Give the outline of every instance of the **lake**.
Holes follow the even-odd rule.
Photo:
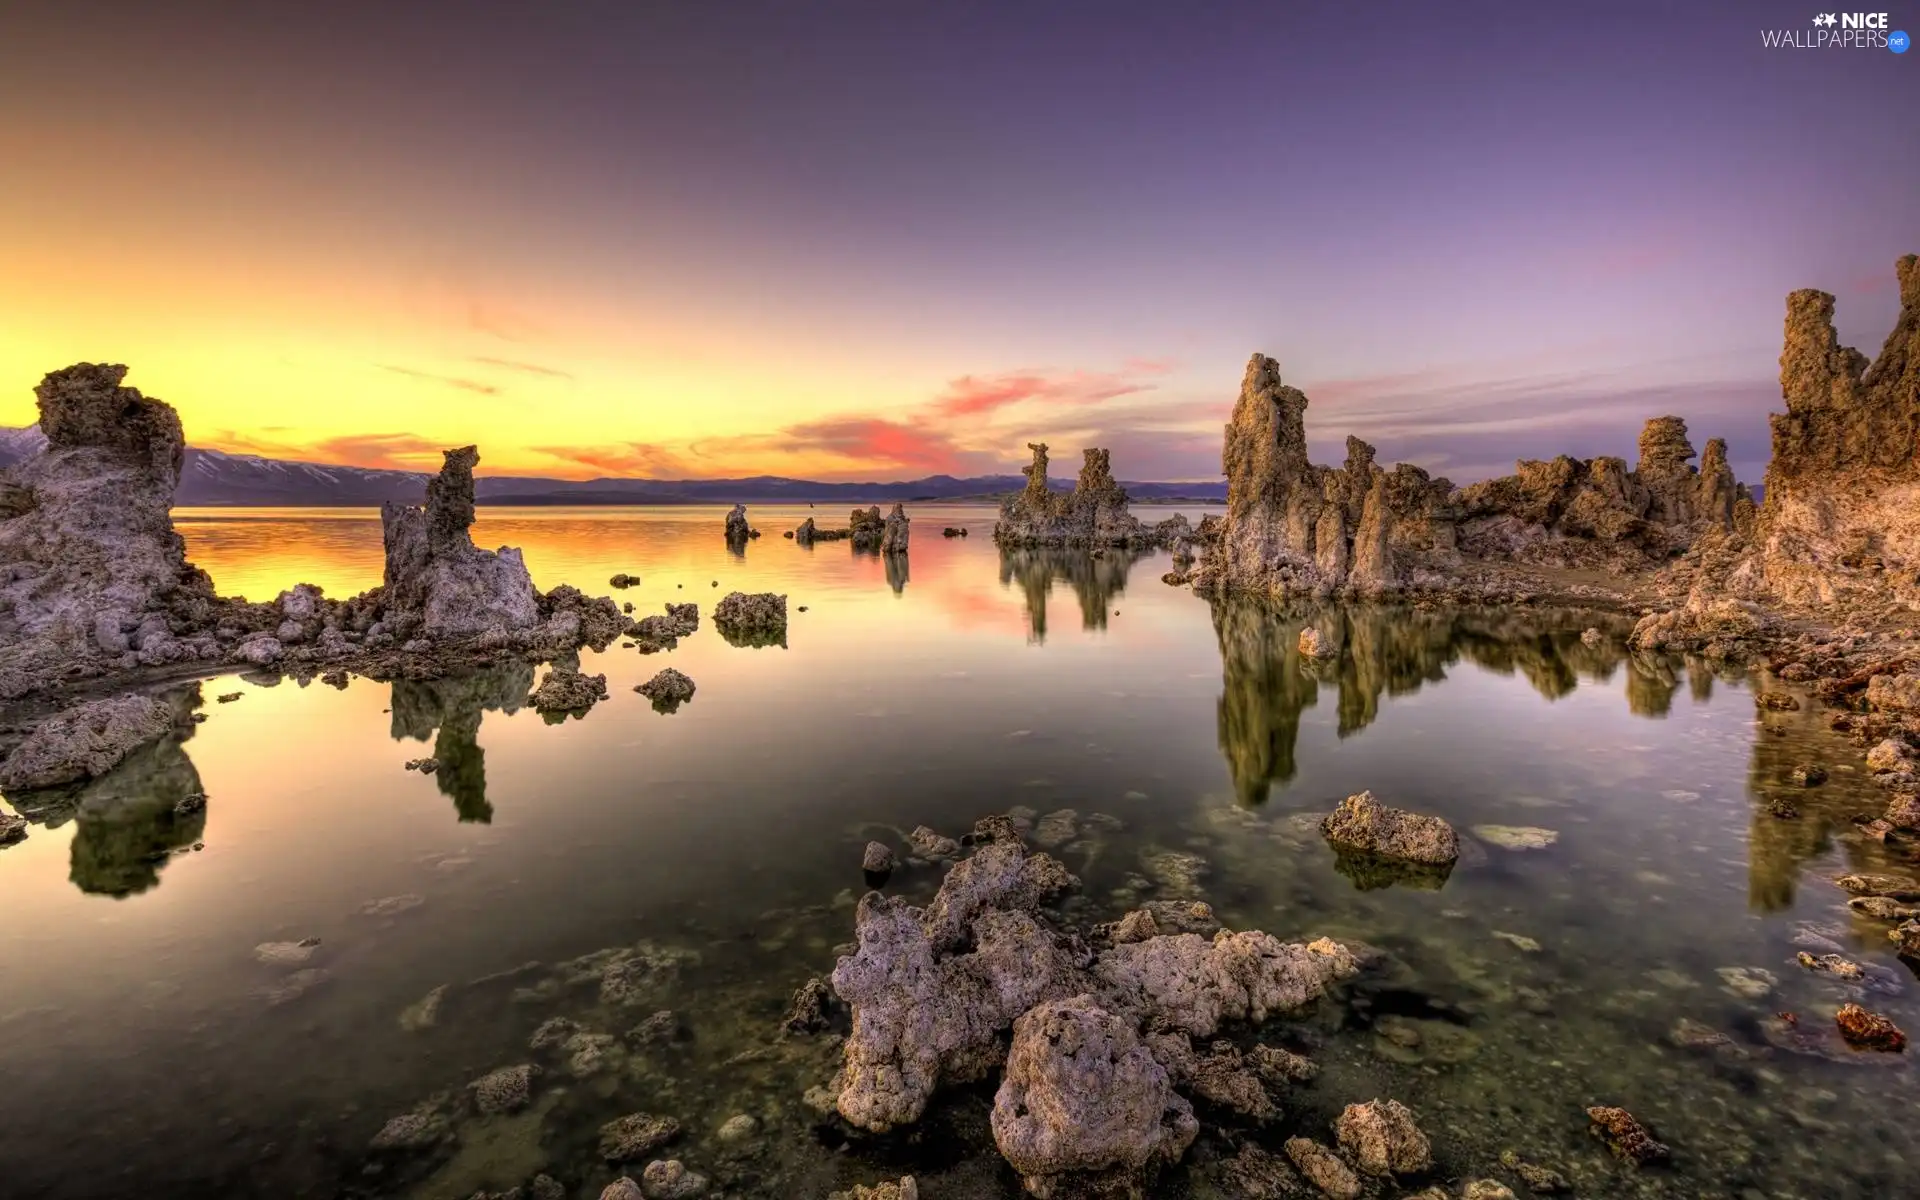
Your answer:
[[[636,616],[695,600],[702,628],[669,653],[583,653],[612,694],[583,718],[551,723],[523,705],[538,672],[507,666],[467,679],[332,686],[226,676],[199,685],[205,720],[186,741],[152,747],[36,819],[27,841],[0,852],[0,1195],[26,1197],[470,1197],[548,1174],[585,1198],[616,1177],[595,1152],[601,1124],[635,1110],[673,1116],[685,1131],[669,1151],[732,1197],[808,1197],[913,1171],[925,1197],[1016,1197],[1019,1181],[982,1140],[991,1088],[956,1091],[913,1134],[851,1139],[807,1103],[838,1063],[830,1037],[781,1038],[788,998],[851,940],[863,844],[924,825],[957,837],[988,813],[1017,812],[1086,885],[1066,908],[1073,921],[1110,920],[1144,898],[1204,898],[1230,927],[1357,940],[1383,951],[1385,964],[1317,1007],[1257,1031],[1320,1063],[1271,1127],[1208,1133],[1155,1195],[1220,1196],[1209,1168],[1236,1139],[1322,1138],[1344,1104],[1390,1095],[1411,1106],[1434,1143],[1438,1179],[1501,1177],[1505,1149],[1569,1175],[1581,1196],[1885,1197],[1920,1193],[1909,1056],[1849,1052],[1831,1034],[1833,1010],[1851,998],[1920,1032],[1914,978],[1831,879],[1847,870],[1908,870],[1853,826],[1885,800],[1817,707],[1757,712],[1748,676],[1625,653],[1629,619],[1557,611],[1357,608],[1335,614],[1347,647],[1337,663],[1303,662],[1295,646],[1304,613],[1205,600],[1162,583],[1166,553],[998,552],[989,507],[918,505],[904,567],[832,542],[804,549],[779,535],[808,516],[837,525],[845,508],[749,506],[763,537],[732,553],[721,538],[724,508],[479,510],[476,544],[519,546],[541,587],[569,581],[597,595],[616,572],[637,573]],[[221,591],[263,601],[301,580],[343,597],[380,580],[379,516],[364,510],[180,510],[176,524]],[[1318,816],[1359,790],[1454,823],[1465,852],[1446,878],[1406,876],[1336,858],[1317,832]],[[543,1065],[524,1111],[465,1122],[455,1151],[428,1164],[369,1157],[369,1142],[395,1114],[525,1061]],[[787,646],[733,647],[712,631],[711,605],[734,589],[788,594]],[[1632,1171],[1588,1134],[1585,1107],[1626,1106],[1674,1149],[1671,1167]],[[697,682],[693,701],[664,715],[631,689],[670,664]],[[529,1044],[557,1016],[595,1033],[570,1058]],[[1799,966],[1798,952],[1841,953],[1867,967],[1855,982]],[[585,986],[613,957],[634,965],[628,994]],[[940,871],[907,868],[887,888],[923,902]],[[1824,785],[1791,784],[1801,765],[1825,766]]]

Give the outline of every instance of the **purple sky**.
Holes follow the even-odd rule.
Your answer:
[[[711,383],[712,438],[686,432],[667,400],[634,402],[616,435],[635,459],[737,474],[784,444],[873,459],[872,476],[1011,467],[1027,441],[1111,445],[1122,478],[1216,477],[1220,427],[1249,353],[1270,352],[1308,396],[1317,458],[1334,461],[1348,431],[1461,482],[1554,452],[1627,454],[1646,415],[1687,416],[1696,442],[1726,435],[1742,479],[1760,478],[1787,291],[1812,285],[1838,294],[1842,338],[1875,353],[1894,316],[1893,259],[1920,246],[1920,53],[1764,50],[1762,28],[1809,29],[1809,3],[1469,4],[710,2],[102,4],[18,4],[0,24],[0,154],[31,168],[40,210],[3,207],[0,251],[25,250],[23,217],[53,213],[61,188],[120,189],[139,206],[144,163],[98,158],[105,145],[193,146],[261,172],[233,183],[232,229],[285,242],[307,239],[376,276],[383,261],[465,291],[472,326],[511,323],[536,288],[595,332],[511,353],[525,380],[591,378],[594,360],[645,375],[649,353]],[[398,436],[480,389],[467,387],[353,434]],[[64,180],[32,133],[58,127],[73,139]],[[0,316],[32,312],[36,298],[0,283]],[[146,244],[129,232],[88,242],[137,258]],[[384,363],[394,388],[435,372]],[[1892,27],[1920,31],[1917,6],[1891,12]],[[999,387],[1019,394],[970,406],[955,399]],[[213,324],[178,334],[219,344]]]

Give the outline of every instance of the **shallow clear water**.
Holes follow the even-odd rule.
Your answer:
[[[549,1172],[586,1197],[614,1177],[594,1151],[599,1125],[636,1109],[675,1116],[686,1131],[670,1151],[734,1196],[809,1196],[914,1170],[929,1198],[1017,1196],[1017,1181],[983,1146],[986,1091],[954,1094],[915,1135],[847,1141],[801,1099],[836,1066],[830,1040],[777,1037],[789,994],[850,939],[861,845],[922,823],[956,836],[990,811],[1076,812],[1053,848],[1086,882],[1071,919],[1107,919],[1140,897],[1201,896],[1233,927],[1361,940],[1389,954],[1348,996],[1259,1032],[1320,1061],[1320,1079],[1283,1097],[1280,1124],[1210,1133],[1156,1194],[1212,1196],[1210,1164],[1236,1140],[1321,1136],[1344,1103],[1391,1095],[1416,1108],[1446,1178],[1497,1176],[1503,1148],[1558,1167],[1588,1196],[1873,1197],[1920,1192],[1909,1056],[1852,1054],[1819,1035],[1848,998],[1920,1032],[1916,987],[1877,924],[1851,915],[1831,878],[1847,870],[1909,870],[1850,824],[1881,798],[1816,708],[1756,716],[1750,682],[1679,661],[1628,660],[1617,623],[1577,613],[1361,609],[1335,615],[1347,644],[1339,664],[1309,668],[1293,649],[1303,615],[1207,602],[1160,583],[1166,557],[997,552],[988,508],[918,505],[906,572],[838,543],[800,549],[778,532],[842,510],[752,508],[763,538],[730,554],[717,509],[480,510],[479,543],[519,545],[542,586],[637,572],[636,613],[695,599],[702,629],[669,654],[584,654],[612,694],[583,719],[553,725],[520,705],[537,675],[524,667],[434,684],[205,682],[205,721],[185,743],[151,748],[65,805],[17,797],[45,822],[0,856],[0,1193],[8,1197],[404,1196],[458,1200]],[[262,600],[302,579],[344,596],[379,580],[377,514],[206,510],[179,514],[191,555],[224,590]],[[1445,881],[1395,878],[1335,860],[1313,817],[1359,789],[1454,822],[1467,850]],[[543,1063],[527,1113],[465,1122],[452,1158],[412,1165],[371,1160],[366,1146],[388,1118],[504,1065]],[[675,1012],[673,1038],[624,1042],[584,1077],[527,1043],[556,1014],[622,1036],[659,1008]],[[711,603],[734,589],[789,593],[789,646],[736,649],[711,630]],[[1673,1168],[1634,1173],[1586,1134],[1585,1105],[1625,1105],[1674,1148]],[[559,965],[598,950],[643,944],[654,971],[623,1004],[563,983]],[[665,716],[630,689],[668,664],[697,681],[693,702]],[[1795,965],[1795,950],[1839,948],[1874,974],[1852,988]],[[1468,831],[1501,824],[1553,830],[1551,847],[1516,851]],[[1733,1045],[1689,1051],[1670,1036],[1683,1018],[1725,1033]],[[263,964],[256,945],[319,938],[306,963]],[[1785,782],[1798,763],[1825,763],[1831,780],[1809,790]],[[889,886],[930,896],[938,873],[908,870]],[[739,1142],[715,1131],[742,1112],[760,1129]],[[408,1011],[445,985],[431,1025]],[[175,814],[178,798],[202,790],[205,814]],[[427,753],[444,763],[434,777],[402,769]],[[1800,816],[1767,814],[1787,794]]]

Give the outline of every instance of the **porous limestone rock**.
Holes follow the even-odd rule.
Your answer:
[[[695,684],[689,677],[673,668],[665,668],[646,682],[634,689],[652,701],[655,709],[665,712],[675,711],[683,703],[691,699],[695,691]]]
[[[880,549],[885,554],[908,554],[909,544],[910,519],[906,516],[902,503],[895,503],[891,512],[885,519]]]
[[[175,725],[177,715],[173,706],[153,696],[130,694],[80,704],[38,723],[0,765],[0,787],[10,792],[66,784],[103,775],[138,747],[166,735]]]
[[[1133,1020],[1107,1012],[1088,994],[1037,1005],[1014,1022],[1012,1047],[990,1119],[995,1141],[1003,1156],[1023,1176],[1028,1192],[1040,1197],[1053,1196],[1066,1176],[1134,1176],[1157,1165],[1179,1160],[1199,1132],[1190,1104],[1175,1092],[1166,1071],[1142,1043]]]
[[[879,842],[869,841],[863,851],[862,868],[865,873],[883,875],[891,872],[895,865],[895,856],[889,847]]]
[[[530,629],[541,621],[539,599],[519,550],[505,547],[491,552],[476,548],[468,532],[474,520],[473,469],[480,457],[474,446],[445,451],[443,468],[428,484],[424,508],[389,502],[381,507],[386,558],[381,616],[389,635],[402,640],[416,632],[429,639],[471,637],[485,633],[500,635]]]
[[[1358,966],[1352,955],[1341,945],[1324,939],[1305,945],[1284,943],[1261,931],[1220,932],[1210,940],[1195,934],[1166,934],[1116,946],[1102,954],[1093,968],[1113,1008],[1151,1013],[1156,1027],[1181,1031],[1193,1037],[1211,1037],[1226,1020],[1261,1022],[1274,1013],[1298,1009],[1322,995],[1331,984],[1357,974]]]
[[[706,1194],[709,1181],[703,1176],[691,1171],[679,1160],[654,1160],[642,1171],[641,1190],[647,1200],[693,1200]]]
[[[920,1200],[920,1193],[915,1176],[905,1176],[896,1181],[887,1181],[873,1186],[857,1185],[847,1191],[830,1193],[828,1200]]]
[[[80,364],[48,374],[35,389],[45,449],[0,474],[7,503],[0,507],[0,700],[16,698],[58,679],[98,676],[137,667],[225,658],[227,648],[212,635],[215,625],[226,624],[232,636],[266,629],[275,620],[269,606],[218,601],[207,576],[186,561],[183,541],[171,526],[170,509],[185,453],[181,424],[172,407],[122,385],[126,366]]]
[[[1458,836],[1449,824],[1440,818],[1381,805],[1368,790],[1348,797],[1321,822],[1322,833],[1332,843],[1388,858],[1426,864],[1450,864],[1459,856]]]
[[[1295,1137],[1285,1143],[1284,1149],[1300,1173],[1324,1195],[1332,1200],[1357,1200],[1364,1190],[1361,1182],[1348,1165],[1332,1150],[1307,1138]]]
[[[1920,604],[1920,377],[1920,257],[1908,254],[1895,263],[1901,309],[1879,355],[1870,365],[1864,354],[1840,343],[1833,323],[1835,300],[1829,293],[1806,288],[1789,294],[1780,379],[1787,412],[1770,416],[1773,446],[1755,536],[1760,545],[1759,568],[1768,591],[1792,603],[1825,604],[1859,595],[1886,596],[1912,607]]]
[[[732,592],[722,599],[712,612],[715,628],[731,643],[758,643],[777,640],[783,644],[787,628],[787,598],[785,594]]]
[[[535,710],[544,714],[583,713],[608,695],[605,674],[585,675],[575,669],[559,664],[554,664],[527,701]]]
[[[1027,913],[996,908],[980,913],[972,923],[974,949],[962,954],[938,955],[923,914],[899,898],[870,893],[859,904],[856,928],[859,949],[838,961],[832,976],[834,991],[852,1008],[853,1026],[845,1046],[837,1102],[838,1112],[853,1125],[879,1132],[917,1120],[942,1082],[964,1083],[985,1077],[999,1061],[997,1037],[1017,1016],[1062,988],[1073,972],[1051,933]]]
[[[1307,396],[1283,382],[1275,359],[1256,354],[1249,362],[1224,439],[1222,467],[1228,478],[1227,512],[1193,576],[1201,591],[1247,590],[1280,595],[1381,594],[1402,585],[1401,559],[1415,551],[1450,552],[1451,533],[1435,534],[1436,500],[1451,492],[1451,485],[1406,465],[1389,474],[1374,464],[1375,448],[1350,436],[1346,464],[1339,468],[1317,467],[1308,460],[1304,424]]]
[[[1335,1124],[1337,1143],[1359,1169],[1374,1176],[1409,1175],[1426,1171],[1433,1166],[1430,1141],[1414,1122],[1413,1113],[1396,1100],[1376,1100],[1367,1103],[1348,1105]]]

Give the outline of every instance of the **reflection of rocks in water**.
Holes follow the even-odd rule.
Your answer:
[[[206,822],[206,803],[199,774],[181,744],[198,728],[185,717],[201,702],[198,684],[165,695],[179,717],[173,734],[134,750],[106,774],[85,782],[9,796],[15,808],[28,820],[54,829],[71,819],[77,824],[71,845],[70,878],[85,893],[123,897],[144,892],[159,884],[159,872],[173,853],[202,839]]]
[[[1670,660],[1649,654],[1635,653],[1627,659],[1627,693],[1630,710],[1636,716],[1659,718],[1670,714],[1673,698],[1681,682]]]
[[[1812,704],[1796,710],[1762,710],[1757,713],[1759,728],[1754,740],[1749,778],[1749,798],[1752,808],[1749,842],[1749,906],[1757,911],[1776,912],[1792,908],[1802,864],[1829,856],[1837,839],[1844,845],[1848,867],[1854,871],[1882,872],[1894,861],[1883,847],[1852,835],[1854,816],[1878,811],[1885,796],[1855,773],[1839,773],[1818,787],[1795,781],[1796,769],[1817,766],[1848,750],[1828,727],[1828,715]],[[1834,872],[1823,868],[1822,879]]]
[[[1080,604],[1083,630],[1105,630],[1114,599],[1124,593],[1131,566],[1148,552],[1114,548],[1095,550],[1024,548],[1002,548],[1000,558],[1000,581],[1003,586],[1016,581],[1025,595],[1030,642],[1044,642],[1047,631],[1047,607],[1049,595],[1056,581],[1072,588]]]
[[[895,594],[902,593],[909,580],[909,560],[905,554],[883,554],[886,581]]]
[[[1414,890],[1437,891],[1444,887],[1454,867],[1452,862],[1439,864],[1412,862],[1363,851],[1354,851],[1335,848],[1335,866],[1337,872],[1349,879],[1358,891],[1374,891],[1397,885]]]
[[[1591,644],[1581,638],[1595,617],[1572,611],[1478,608],[1434,610],[1378,606],[1354,607],[1290,605],[1237,596],[1214,601],[1213,620],[1223,659],[1223,693],[1219,702],[1219,738],[1242,805],[1264,802],[1271,785],[1288,783],[1296,773],[1295,746],[1302,711],[1316,704],[1320,686],[1337,687],[1338,732],[1343,738],[1357,733],[1377,719],[1381,698],[1407,694],[1445,679],[1445,667],[1463,659],[1495,672],[1521,675],[1549,700],[1569,693],[1581,679],[1608,680],[1623,657],[1612,638]],[[1333,648],[1316,661],[1300,653],[1301,632],[1314,629],[1310,643]]]
[[[484,751],[476,741],[484,711],[494,710],[513,713],[523,706],[533,686],[534,664],[519,661],[502,663],[469,675],[427,680],[395,680],[392,685],[392,738],[425,741],[438,730],[432,757],[440,764],[432,776],[442,794],[452,798],[460,821],[488,823],[493,811],[486,797]]]

